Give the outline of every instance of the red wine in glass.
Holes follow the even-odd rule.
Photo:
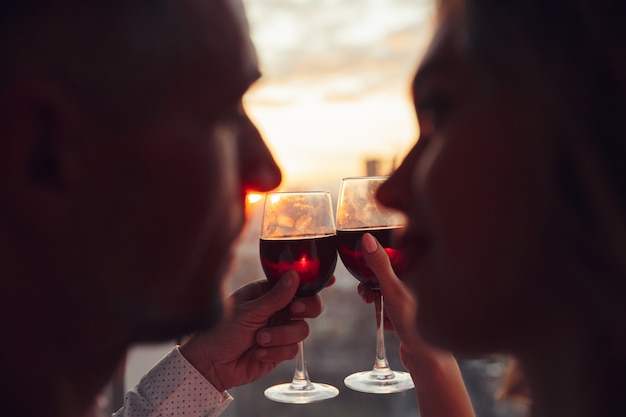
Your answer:
[[[387,253],[391,262],[393,269],[398,273],[403,262],[403,254],[398,248],[398,232],[402,227],[382,227],[378,228],[365,228],[350,230],[337,230],[338,246],[338,253],[346,269],[356,278],[363,283],[374,288],[378,287],[377,279],[372,271],[367,265],[364,258],[361,246],[361,239],[364,233],[370,233],[376,238]]]
[[[301,192],[274,192],[266,195],[261,228],[259,248],[262,267],[268,281],[274,285],[287,271],[294,270],[299,274],[300,283],[294,296],[299,297],[313,296],[323,289],[331,279],[337,262],[337,240],[330,195],[327,191],[303,191]],[[274,385],[264,390],[264,394],[269,400],[294,404],[306,404],[336,397],[340,391],[332,385],[310,381],[304,358],[303,342],[299,341],[294,374],[291,382]]]
[[[337,235],[328,235],[323,237],[280,239],[260,239],[260,256],[263,270],[269,281],[275,284],[288,270],[295,270],[300,275],[300,284],[295,297],[305,297],[314,295],[324,288],[331,278],[336,266],[337,256]]]

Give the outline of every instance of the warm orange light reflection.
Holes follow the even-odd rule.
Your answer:
[[[258,211],[257,204],[264,199],[264,194],[260,193],[247,193],[245,201],[245,210],[246,218],[251,218],[254,212]]]
[[[261,85],[247,93],[246,110],[258,128],[281,168],[283,175],[283,186],[313,186],[326,188],[338,184],[342,177],[366,175],[366,161],[373,157],[386,166],[401,159],[408,151],[417,137],[417,127],[409,95],[399,90],[384,92],[364,92],[354,101],[308,96],[304,99],[295,99],[286,104],[273,104],[272,100],[279,96],[273,85]],[[288,86],[283,85],[282,89],[287,90]],[[296,92],[297,87],[290,87]]]
[[[250,204],[254,204],[258,202],[263,198],[263,194],[255,193],[250,193],[248,194],[247,195],[247,202]]]

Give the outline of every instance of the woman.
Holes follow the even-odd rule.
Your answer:
[[[623,2],[552,0],[471,1],[448,1],[441,7],[441,20],[429,50],[413,82],[414,101],[421,133],[418,142],[392,177],[378,191],[379,200],[406,213],[410,219],[403,242],[409,260],[403,281],[419,296],[417,327],[424,339],[432,345],[464,355],[481,355],[498,351],[518,357],[533,398],[533,415],[555,417],[626,416],[626,363],[626,121],[624,99],[626,95],[626,26]],[[403,291],[391,277],[380,279],[387,303],[396,306],[387,310],[403,341],[403,361],[414,377],[419,391],[418,362],[424,357],[406,316],[409,309],[393,298]],[[376,253],[376,242],[370,242],[369,248]]]

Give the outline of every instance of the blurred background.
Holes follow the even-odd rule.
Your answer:
[[[285,174],[284,187],[318,187],[334,190],[343,176],[364,175],[365,159],[378,160],[380,170],[387,171],[409,150],[416,137],[416,124],[410,102],[409,89],[411,78],[429,40],[433,24],[432,4],[428,0],[246,0],[246,8],[263,76],[244,98],[246,107],[282,166]]]
[[[330,191],[335,203],[342,177],[390,173],[414,143],[418,133],[409,93],[412,76],[431,38],[435,18],[433,0],[244,0],[263,75],[244,98],[245,107],[272,149],[284,172],[283,189],[313,189]],[[235,399],[223,417],[246,416],[312,416],[407,417],[419,415],[413,391],[388,395],[365,394],[352,391],[343,385],[343,378],[353,372],[372,368],[375,351],[375,307],[363,303],[356,291],[357,283],[338,260],[336,285],[321,292],[326,309],[320,318],[310,321],[311,333],[305,343],[307,365],[312,381],[330,383],[341,389],[338,398],[310,405],[287,405],[266,400],[262,391],[271,385],[292,380],[294,361],[282,364],[278,369],[255,383],[230,390]],[[479,359],[459,359],[478,417],[518,417],[525,410],[519,405],[493,400],[505,366],[505,358],[492,357]],[[231,291],[246,282],[263,277],[258,254],[258,237],[262,202],[248,202],[249,223],[242,237],[227,285]],[[172,344],[138,347],[130,350],[123,384],[113,396],[117,402],[122,391],[134,386],[142,375],[171,348]],[[387,333],[387,350],[392,369],[403,369],[398,357],[398,341],[393,333]]]

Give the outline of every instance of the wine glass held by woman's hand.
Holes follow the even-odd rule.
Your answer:
[[[376,237],[386,252],[394,268],[399,268],[402,263],[403,253],[398,249],[397,242],[399,233],[405,224],[405,217],[398,212],[388,209],[377,202],[375,196],[377,189],[388,178],[381,176],[376,177],[359,177],[342,179],[337,210],[337,222],[338,252],[347,270],[363,284],[372,289],[378,289],[378,280],[367,264],[361,246],[363,234],[368,233]],[[380,291],[375,291],[380,309],[378,321],[376,356],[372,370],[355,373],[345,378],[344,382],[350,388],[362,392],[384,394],[404,391],[415,387],[409,374],[405,372],[392,371],[389,366],[386,355],[384,341],[384,303]]]
[[[260,258],[265,275],[271,283],[275,283],[287,272],[292,270],[298,272],[300,284],[295,297],[312,296],[328,285],[332,279],[337,259],[336,233],[329,192],[286,192],[284,193],[270,193],[266,195],[260,238]],[[314,383],[309,379],[305,364],[302,343],[300,342],[294,375],[291,383],[280,384],[269,388],[265,391],[266,397],[275,401],[298,404],[309,403],[335,397],[338,393],[337,388],[326,384]]]
[[[457,361],[452,353],[432,346],[425,342],[418,333],[416,325],[417,301],[414,294],[400,280],[394,270],[386,251],[372,235],[365,233],[362,239],[363,254],[366,262],[378,279],[380,292],[385,296],[385,329],[394,329],[401,340],[400,355],[403,364],[410,372],[416,388],[415,392],[421,414],[463,417],[475,417],[471,401],[465,386]],[[361,282],[358,287],[359,293],[367,303],[375,302],[376,290]]]

